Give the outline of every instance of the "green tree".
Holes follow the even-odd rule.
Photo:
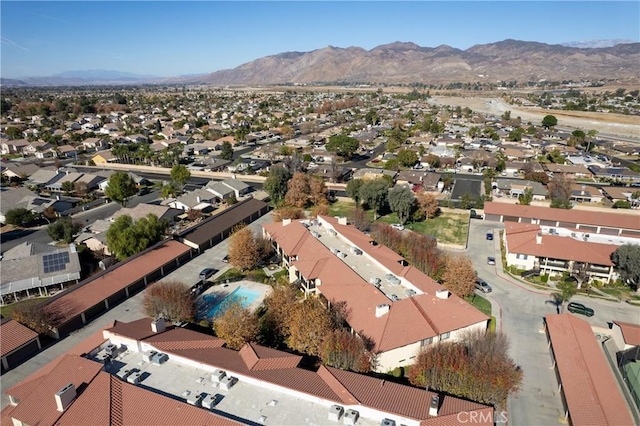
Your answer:
[[[26,226],[36,218],[34,212],[25,208],[15,208],[7,211],[5,215],[5,220],[7,224],[18,226]]]
[[[374,221],[377,217],[377,216],[383,207],[387,204],[389,188],[391,186],[388,180],[381,178],[369,180],[362,184],[359,192],[362,199],[368,207],[374,210]]]
[[[172,167],[170,175],[173,181],[180,185],[181,187],[185,185],[191,176],[190,171],[183,165],[179,164]]]
[[[270,170],[269,175],[265,181],[264,185],[264,189],[268,192],[270,199],[274,205],[278,205],[285,198],[288,188],[288,181],[291,179],[292,175],[289,170],[283,167],[272,167]]]
[[[360,179],[352,179],[347,182],[346,188],[346,192],[349,197],[353,199],[357,206],[361,200],[360,191],[361,187],[364,182]]]
[[[557,125],[558,121],[556,117],[552,115],[547,115],[543,118],[542,122],[542,126],[547,129],[555,127]]]
[[[640,292],[640,245],[624,244],[616,249],[611,255],[611,259],[619,273],[623,281],[628,285],[636,290],[636,292]]]
[[[350,158],[353,154],[358,149],[359,145],[359,141],[356,139],[343,134],[334,135],[329,138],[329,141],[326,146],[327,151],[334,152],[343,157],[344,158]]]
[[[65,217],[67,218],[62,218],[53,223],[48,226],[47,231],[50,237],[55,241],[63,241],[68,244],[73,242],[75,235],[79,232],[82,227],[79,223],[73,222],[71,218]]]
[[[559,150],[555,149],[548,153],[547,157],[552,163],[559,164],[564,164],[566,161],[565,157],[561,154]]]
[[[71,194],[74,190],[74,183],[71,181],[66,181],[62,183],[61,188],[63,192],[67,195]]]
[[[406,149],[402,149],[404,150],[399,151],[397,155],[397,159],[402,166],[409,167],[413,167],[418,161],[418,157],[416,152],[412,150]]]
[[[533,200],[533,190],[530,188],[526,188],[523,193],[518,196],[518,203],[522,205],[530,205],[532,200]]]
[[[161,240],[164,232],[168,226],[165,220],[158,220],[157,216],[149,213],[147,216],[135,221],[128,215],[124,215],[117,218],[109,227],[106,234],[109,250],[115,255],[118,260],[123,260],[138,253]]]
[[[105,190],[105,195],[125,207],[129,199],[137,193],[137,190],[135,182],[129,174],[125,172],[116,172],[108,179],[108,185]]]
[[[398,216],[400,223],[404,224],[410,216],[416,204],[414,195],[409,187],[405,186],[394,186],[388,193],[388,200],[391,211],[395,212]]]
[[[233,152],[234,154],[233,148],[230,142],[226,141],[224,141],[221,146],[221,152],[219,156],[221,159],[231,161],[233,158]]]
[[[553,293],[553,297],[559,309],[559,312],[564,312],[565,303],[569,301],[577,292],[576,286],[573,282],[567,281],[562,281],[557,284],[557,288],[558,292]]]
[[[375,125],[379,124],[380,120],[376,110],[372,109],[366,114],[365,118],[365,122],[370,125]]]

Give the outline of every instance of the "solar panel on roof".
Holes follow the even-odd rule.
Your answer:
[[[67,252],[62,252],[60,253],[49,254],[43,256],[43,261],[44,273],[47,274],[52,272],[61,271],[66,268],[66,264],[70,262],[69,253]]]

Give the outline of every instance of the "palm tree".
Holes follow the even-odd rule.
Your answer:
[[[561,281],[557,286],[558,292],[553,294],[554,299],[557,304],[561,308],[560,313],[564,312],[564,307],[565,303],[569,301],[577,292],[576,287],[571,282],[565,281]]]

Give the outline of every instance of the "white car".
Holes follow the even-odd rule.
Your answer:
[[[402,231],[406,228],[401,224],[392,224],[391,227],[397,230]]]

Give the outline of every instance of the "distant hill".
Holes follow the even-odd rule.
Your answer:
[[[117,81],[122,80],[126,81],[139,80],[145,80],[158,79],[159,77],[151,75],[142,75],[112,70],[84,70],[80,71],[68,71],[54,75],[51,77],[68,78],[73,78],[87,80],[110,81]]]
[[[138,84],[153,83],[163,78],[150,75],[141,75],[125,72],[109,70],[85,70],[83,71],[68,71],[50,76],[28,77],[17,79],[2,79],[2,86],[81,86],[104,85],[117,85]]]
[[[288,52],[260,58],[231,69],[218,71],[190,81],[195,83],[226,84],[267,84],[343,82],[407,83],[418,82],[441,84],[456,82],[536,81],[541,80],[619,79],[638,81],[638,64],[640,60],[640,43],[622,44],[604,48],[581,48],[514,40],[509,39],[495,43],[476,45],[466,50],[462,50],[443,45],[433,48],[419,46],[413,43],[399,42],[378,46],[370,50],[357,47],[342,48],[330,46],[309,52]]]

